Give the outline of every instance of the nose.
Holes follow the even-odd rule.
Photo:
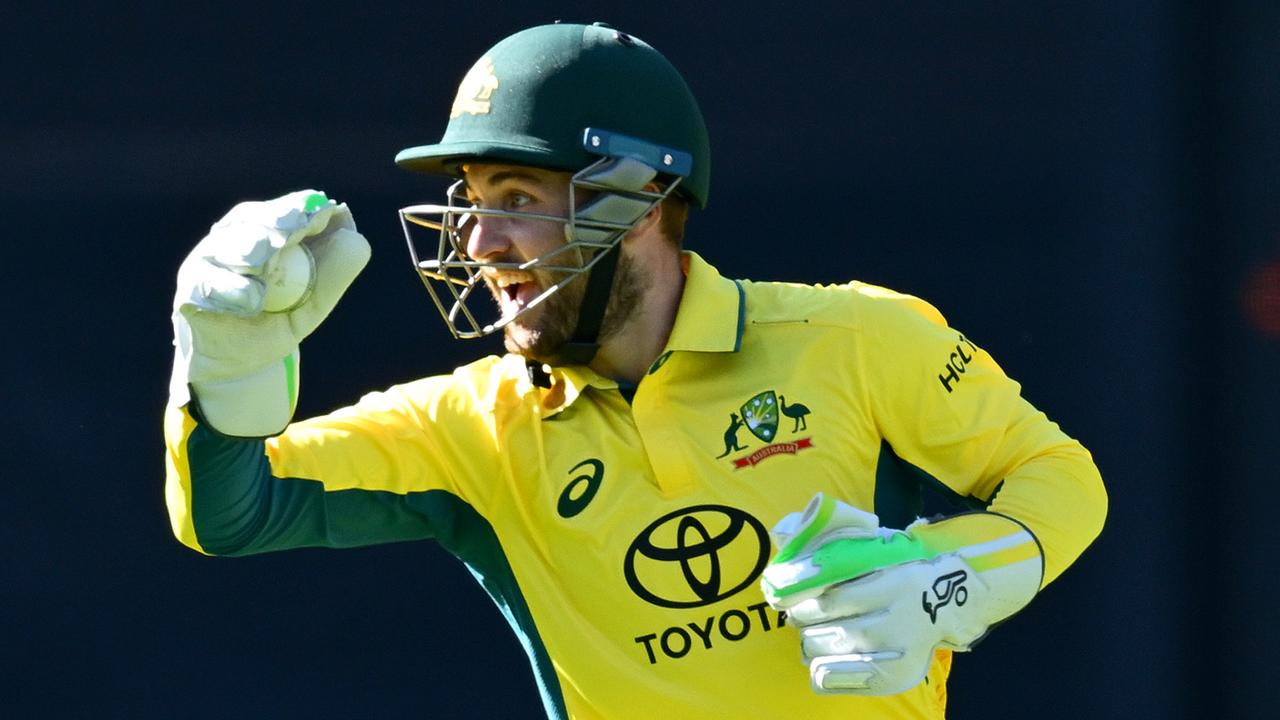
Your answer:
[[[466,253],[471,258],[477,260],[487,260],[502,256],[508,251],[511,245],[509,237],[505,230],[502,218],[488,215],[471,215],[463,227],[462,233],[464,237]]]

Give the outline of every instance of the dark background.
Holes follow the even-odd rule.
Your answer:
[[[349,203],[375,250],[370,266],[326,324],[304,346],[303,415],[350,403],[365,391],[449,368],[495,346],[451,341],[410,268],[396,214],[398,206],[441,199],[443,183],[397,170],[395,151],[439,138],[458,79],[497,38],[539,22],[605,20],[657,46],[681,69],[701,101],[714,144],[711,208],[692,217],[688,241],[729,276],[812,281],[863,279],[925,296],[1023,383],[1025,394],[1095,452],[1112,500],[1103,537],[1027,610],[957,662],[950,691],[953,718],[1256,717],[1271,712],[1277,640],[1273,448],[1280,430],[1280,138],[1280,2],[898,2],[785,4],[473,2],[156,4],[3,11],[0,169],[4,323],[0,544],[0,704],[6,717],[236,718],[539,717],[526,662],[492,605],[458,564],[430,543],[225,560],[200,557],[171,539],[164,509],[161,418],[171,357],[169,315],[175,269],[192,244],[234,203],[313,186]]]

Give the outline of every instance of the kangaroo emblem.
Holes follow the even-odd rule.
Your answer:
[[[794,420],[793,432],[797,432],[803,429],[807,429],[807,424],[805,417],[812,411],[806,406],[799,403],[788,405],[784,395],[779,397],[780,403],[780,410],[782,414]]]
[[[724,433],[724,438],[725,450],[723,454],[717,457],[717,459],[725,457],[732,452],[746,449],[746,447],[739,445],[737,438],[737,434],[744,424],[736,413],[731,413],[731,421],[729,426]]]

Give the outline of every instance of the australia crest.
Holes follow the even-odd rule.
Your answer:
[[[807,417],[812,411],[802,403],[788,403],[785,395],[779,395],[773,390],[767,390],[756,394],[741,404],[736,413],[731,411],[729,425],[724,434],[724,452],[717,458],[724,458],[736,452],[751,450],[739,440],[739,433],[744,427],[757,439],[764,442],[766,446],[732,461],[736,469],[752,467],[767,458],[779,454],[795,454],[804,449],[812,447],[812,437],[784,442],[776,442],[780,431],[780,418],[786,418],[791,421],[791,432],[795,434],[807,429]]]
[[[758,394],[747,401],[740,408],[743,421],[750,432],[762,441],[771,442],[776,435],[779,415],[776,394],[772,389]]]

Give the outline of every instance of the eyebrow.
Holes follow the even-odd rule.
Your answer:
[[[518,169],[506,170],[497,172],[490,176],[487,184],[493,185],[497,185],[510,180],[520,180],[540,185],[544,182],[541,178],[527,171]],[[464,185],[469,190],[474,190],[469,179],[464,177]]]

